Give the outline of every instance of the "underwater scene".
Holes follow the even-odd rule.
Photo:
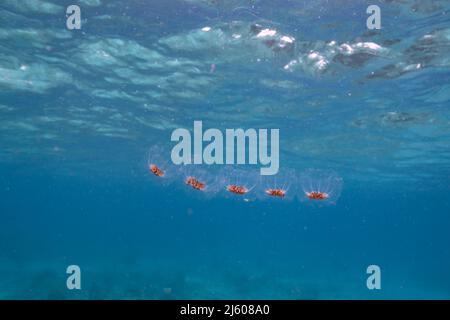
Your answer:
[[[149,299],[153,300],[194,299],[450,299],[450,1],[439,0],[0,0],[0,299]]]

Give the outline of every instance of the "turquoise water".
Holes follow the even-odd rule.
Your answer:
[[[81,7],[81,30],[67,30],[65,10],[71,1],[29,0],[23,1],[1,0],[0,11],[0,299],[338,299],[450,299],[449,203],[450,117],[450,6],[447,1],[233,1],[114,1],[87,0],[75,2]],[[288,183],[300,191],[302,182],[298,175],[309,168],[333,171],[343,180],[342,191],[333,205],[313,205],[308,201],[300,201],[301,190],[292,201],[240,201],[217,193],[213,197],[189,194],[184,183],[160,184],[148,170],[148,150],[155,145],[174,146],[169,137],[175,128],[192,129],[194,120],[202,120],[205,128],[280,128],[280,167],[294,170]],[[77,264],[81,269],[82,290],[66,289],[66,267]],[[368,30],[366,8],[373,3],[381,7],[382,30]],[[381,290],[366,289],[367,267],[374,264],[381,268]],[[223,176],[212,168],[208,174],[215,178]]]

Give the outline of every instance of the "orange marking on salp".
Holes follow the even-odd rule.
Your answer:
[[[188,177],[185,182],[188,185],[197,190],[203,191],[206,187],[206,184],[198,180],[194,177]]]
[[[313,192],[307,192],[306,194],[309,199],[314,200],[325,200],[329,198],[329,195],[327,193],[323,192],[315,191],[311,191]]]
[[[286,193],[286,191],[282,189],[267,189],[265,192],[267,195],[275,197],[279,197],[281,198],[285,197]]]
[[[165,173],[156,165],[154,164],[150,164],[149,167],[150,171],[156,176],[161,177],[163,177]]]
[[[229,185],[228,187],[227,185],[227,190],[232,193],[239,195],[243,195],[247,193],[248,193],[249,190],[245,187],[243,186],[233,185]]]

